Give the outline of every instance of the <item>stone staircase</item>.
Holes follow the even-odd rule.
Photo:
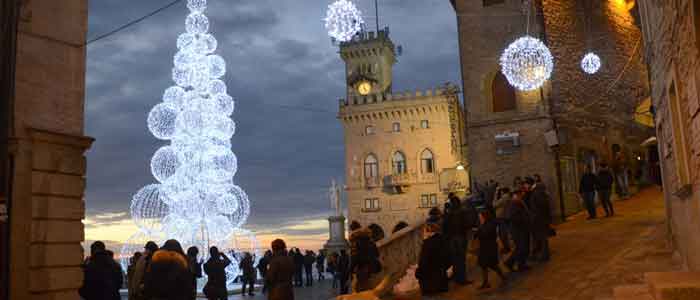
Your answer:
[[[614,288],[614,300],[700,300],[700,272],[651,272],[643,274],[646,284],[627,285]]]

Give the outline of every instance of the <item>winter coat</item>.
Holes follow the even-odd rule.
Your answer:
[[[109,300],[120,299],[119,290],[123,281],[122,272],[118,264],[105,252],[98,252],[93,255],[84,266],[84,278],[83,285],[79,290],[80,296],[86,300]]]
[[[260,273],[260,275],[264,278],[267,271],[270,257],[266,255],[261,258],[258,263],[257,268]]]
[[[479,240],[478,265],[484,268],[497,266],[499,263],[497,237],[498,239],[497,228],[497,223],[492,219],[479,226],[475,237]]]
[[[596,176],[592,173],[588,172],[590,173],[584,173],[580,180],[579,193],[584,194],[582,193],[587,193],[594,192],[596,189],[596,180],[597,182]]]
[[[313,268],[313,264],[315,263],[316,259],[316,257],[312,254],[309,253],[304,256],[304,267],[306,271],[310,273],[311,272]]]
[[[293,256],[294,266],[295,264],[295,270],[297,270],[297,272],[301,272],[302,269],[303,271],[304,261],[304,255],[300,253],[296,253],[296,251]]]
[[[513,201],[511,208],[511,215],[510,219],[512,228],[512,230],[520,230],[525,232],[529,232],[531,224],[532,218],[526,205],[521,201]]]
[[[317,270],[321,273],[323,273],[325,268],[325,255],[321,254],[319,254],[316,258],[316,266]]]
[[[609,170],[605,169],[600,171],[599,171],[597,175],[597,190],[611,190],[612,188],[613,183],[614,179],[612,174]]]
[[[145,255],[140,257],[133,268],[133,272],[130,279],[128,283],[128,300],[142,300],[146,299],[143,293],[143,283],[146,272],[150,265],[152,258],[150,255]]]
[[[257,276],[256,275],[256,270],[254,267],[254,263],[252,257],[245,257],[239,264],[239,268],[242,272],[243,278],[244,280],[255,281]]]
[[[502,219],[508,219],[510,218],[512,201],[512,196],[509,194],[504,194],[504,195],[494,202],[494,206],[496,214],[496,217]]]
[[[282,254],[274,254],[269,261],[269,268],[266,274],[265,280],[269,286],[268,300],[294,300],[294,294],[293,287],[291,283],[295,270],[294,262],[292,257]]]
[[[450,253],[446,238],[441,233],[437,233],[432,236],[424,240],[421,249],[419,261],[415,274],[416,279],[418,279],[421,291],[425,295],[448,291],[448,283],[447,270],[450,265]]]
[[[339,255],[337,260],[336,263],[336,272],[340,275],[338,275],[342,283],[348,280],[350,276],[350,258],[347,254],[345,255]]]
[[[231,264],[230,259],[223,255],[220,257],[211,257],[204,265],[204,272],[208,275],[208,279],[203,289],[203,291],[208,298],[223,298],[227,296],[226,279],[226,275],[225,270],[227,266]]]
[[[535,224],[539,223],[543,224],[548,225],[552,223],[552,219],[550,203],[550,197],[543,186],[536,185],[531,195],[530,209],[532,214],[534,214],[535,218]]]
[[[351,249],[350,250],[350,272],[357,272],[358,269],[363,268],[369,268],[370,270],[380,264],[379,259],[379,252],[374,241],[371,238],[371,230],[364,228],[352,232],[349,240]]]
[[[193,293],[192,286],[192,276],[185,256],[174,251],[163,250],[161,249],[154,253],[144,278],[144,293],[147,299],[156,300],[190,300]]]

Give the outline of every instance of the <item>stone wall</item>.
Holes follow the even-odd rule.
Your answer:
[[[85,73],[85,37],[87,30],[87,0],[51,1],[23,0],[21,5],[15,80],[16,94],[12,106],[12,120],[10,138],[10,158],[14,163],[14,173],[10,174],[12,184],[10,219],[10,280],[9,299],[79,299],[77,291],[82,284],[82,268],[83,251],[81,245],[84,235],[82,220],[85,213],[84,198],[86,163],[84,154],[91,144],[93,139],[83,136]]]
[[[421,249],[423,241],[423,233],[424,221],[423,222],[407,227],[397,232],[393,235],[382,240],[377,243],[383,268],[381,272],[372,277],[373,281],[372,286],[377,286],[384,278],[389,277],[390,281],[389,288],[392,288],[403,277],[410,266],[418,264]],[[382,293],[388,293],[391,291],[387,290]]]
[[[698,27],[699,16],[693,13],[699,11],[700,2],[687,0],[671,1],[641,0],[639,4],[644,33],[645,58],[650,67],[651,89],[652,98],[656,113],[655,118],[664,185],[670,234],[674,244],[683,257],[688,268],[695,271],[700,271],[700,241],[697,237],[697,230],[700,226],[700,159],[700,117],[698,116],[700,100],[698,93],[699,68]],[[674,143],[678,137],[673,134],[673,120],[681,122],[686,134],[688,153],[688,166],[678,165],[676,159],[681,152]],[[673,81],[680,105],[680,115],[674,115],[670,106],[669,88]],[[690,172],[689,184],[680,183],[677,171],[685,166]]]

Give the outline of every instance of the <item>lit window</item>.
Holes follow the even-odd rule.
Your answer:
[[[420,207],[423,208],[429,208],[436,207],[438,206],[437,195],[438,194],[422,194],[421,197]]]
[[[430,199],[429,197],[430,202],[430,206],[433,207],[437,207],[437,194],[430,194]]]
[[[425,129],[429,128],[429,121],[427,120],[421,120],[421,128]]]
[[[379,199],[377,198],[367,198],[366,200],[365,198],[364,209],[367,210],[376,210],[380,209],[379,203]]]
[[[403,174],[407,172],[406,167],[406,161],[405,157],[403,153],[396,151],[398,152],[395,152],[392,158],[393,164],[393,168],[394,174]]]
[[[376,157],[374,155],[370,154],[365,159],[364,164],[365,178],[377,178],[378,176],[378,161]]]
[[[399,132],[401,131],[400,127],[400,123],[396,122],[392,124],[392,131],[395,132]]]
[[[375,133],[375,129],[374,126],[370,125],[365,128],[365,134],[367,135],[371,135]]]
[[[434,161],[433,154],[430,150],[426,149],[421,153],[421,171],[424,173],[433,173],[434,171]]]
[[[429,195],[427,194],[422,194],[421,196],[421,200],[420,207],[425,208],[429,207]]]

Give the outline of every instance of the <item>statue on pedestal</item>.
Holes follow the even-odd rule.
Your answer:
[[[348,242],[345,237],[345,218],[342,214],[342,207],[340,201],[340,188],[333,179],[329,191],[329,198],[331,201],[331,207],[335,209],[335,215],[328,218],[329,224],[329,239],[324,246],[324,249],[329,253],[339,252],[343,249],[348,249]]]

